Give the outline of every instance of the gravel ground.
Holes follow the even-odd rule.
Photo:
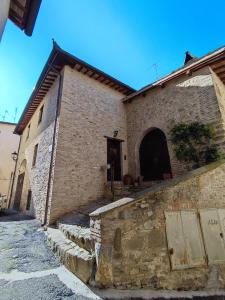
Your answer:
[[[45,270],[54,268],[59,267],[59,263],[53,254],[48,248],[44,241],[44,234],[42,230],[40,230],[40,224],[35,220],[27,220],[29,221],[10,222],[0,223],[0,272],[4,272],[8,273],[15,269],[21,272],[31,272]]]
[[[0,300],[10,300],[14,299],[21,300],[28,299],[37,300],[44,299],[42,300],[52,299],[57,300],[66,299],[70,300],[75,299],[80,300],[84,300],[88,299],[88,298],[74,294],[71,289],[70,289],[63,284],[56,275],[49,275],[39,278],[33,278],[25,280],[20,281],[8,282],[4,280],[0,280]]]
[[[17,214],[13,211],[0,212],[0,300],[44,300],[75,299],[79,300],[94,299],[100,299],[87,287],[77,278],[62,266],[52,252],[47,246],[45,242],[45,234],[41,227],[39,222],[21,214]]]

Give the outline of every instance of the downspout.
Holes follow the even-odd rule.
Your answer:
[[[20,134],[20,139],[18,149],[18,154],[14,169],[13,176],[13,177],[10,193],[8,205],[8,208],[10,208],[12,197],[12,196],[14,185],[15,178],[17,166],[19,158],[20,149],[21,143],[21,136]]]
[[[43,222],[42,226],[45,226],[47,224],[48,212],[49,201],[50,195],[51,181],[52,177],[52,173],[54,157],[56,140],[56,136],[57,122],[60,111],[60,103],[62,91],[62,87],[63,77],[61,73],[54,69],[55,68],[51,66],[49,67],[55,70],[53,71],[56,72],[59,74],[59,84],[57,97],[57,101],[55,117],[54,129],[53,134],[52,147],[51,158],[50,163],[48,180],[47,191],[46,199],[45,208],[44,222]]]

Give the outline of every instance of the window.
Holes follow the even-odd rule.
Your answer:
[[[26,141],[29,137],[31,124],[29,124],[27,130],[27,132]]]
[[[42,120],[43,114],[44,105],[40,108],[38,120],[38,126],[40,124]]]
[[[38,144],[36,144],[34,148],[33,159],[32,166],[35,166],[36,165],[36,161],[38,148]]]
[[[27,202],[26,206],[26,210],[29,211],[30,210],[32,195],[32,191],[30,190],[28,190]]]

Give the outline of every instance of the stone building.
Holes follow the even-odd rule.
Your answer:
[[[224,47],[195,61],[189,60],[183,67],[158,81],[138,91],[135,90],[62,50],[55,42],[53,49],[15,130],[17,134],[21,135],[21,141],[16,173],[16,181],[24,176],[22,189],[18,186],[20,193],[16,193],[16,183],[13,192],[13,198],[16,207],[24,211],[31,206],[27,204],[27,198],[32,198],[31,205],[37,218],[45,222],[47,214],[50,223],[55,222],[58,218],[83,205],[103,197],[111,175],[107,166],[115,153],[114,179],[117,185],[123,180],[123,176],[129,173],[135,180],[141,176],[144,181],[151,182],[183,174],[186,170],[185,164],[179,162],[175,157],[169,137],[169,132],[173,123],[198,121],[208,124],[213,124],[216,131],[216,142],[223,150],[225,141],[224,130],[224,90],[223,79]],[[157,160],[153,165],[153,156]]]
[[[190,167],[176,159],[170,140],[170,131],[173,125],[180,122],[192,122],[196,121],[212,125],[215,130],[215,140],[223,153],[225,144],[225,48],[221,48],[198,59],[187,53],[184,66],[159,80],[137,91],[64,51],[55,42],[53,49],[15,130],[21,137],[20,146],[15,175],[15,182],[12,192],[12,206],[35,216],[44,224],[52,224],[67,214],[72,212],[89,220],[88,216],[91,212],[91,226],[83,229],[75,225],[70,230],[62,224],[58,229],[49,229],[53,247],[62,257],[63,262],[86,283],[92,278],[101,286],[143,287],[177,289],[201,288],[211,285],[209,278],[224,275],[225,252],[221,247],[223,235],[225,214],[224,182],[225,178],[224,162],[186,174]],[[216,254],[211,253],[210,236],[204,233],[196,237],[187,232],[188,237],[178,230],[181,224],[190,222],[197,233],[200,227],[198,219],[199,214],[203,223],[202,228],[211,220],[217,224],[217,241],[220,252]],[[125,198],[106,205],[109,187],[121,197],[128,192],[122,183],[128,173],[130,180],[140,184],[140,191],[130,198]],[[178,242],[170,232],[177,229]],[[211,268],[215,263],[219,263],[219,267]],[[68,242],[68,237],[73,240]]]
[[[17,153],[18,149],[19,141],[19,136],[13,134],[16,124],[2,121],[0,121],[0,195],[3,195],[6,200],[8,201],[10,197],[10,193],[13,180],[13,177],[15,165],[15,160],[13,160],[14,156],[11,154],[16,153]],[[16,155],[15,158],[16,160]]]

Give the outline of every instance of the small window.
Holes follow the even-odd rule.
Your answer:
[[[36,165],[36,161],[38,148],[38,144],[36,144],[34,148],[33,159],[32,166],[35,166]]]
[[[29,211],[30,210],[32,195],[32,191],[30,190],[28,190],[27,202],[26,206],[26,210]]]
[[[40,108],[38,120],[38,126],[40,124],[42,120],[43,114],[44,105]]]
[[[31,124],[29,124],[27,130],[27,134],[26,139],[27,141],[29,137]]]

